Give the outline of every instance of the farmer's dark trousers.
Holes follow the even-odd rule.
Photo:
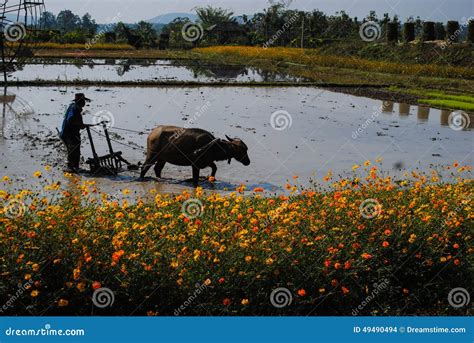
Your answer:
[[[80,148],[81,142],[80,137],[69,137],[64,139],[64,142],[67,148],[67,164],[69,169],[79,169],[80,159],[81,155]]]

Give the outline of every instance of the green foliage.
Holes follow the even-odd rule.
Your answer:
[[[218,7],[206,6],[208,7],[197,7],[196,10],[198,17],[199,22],[205,26],[211,26],[219,23],[235,21],[233,17],[234,13],[228,10]]]

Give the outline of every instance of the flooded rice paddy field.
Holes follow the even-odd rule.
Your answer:
[[[46,60],[34,60],[30,63],[23,66],[9,76],[9,81],[35,81],[39,80],[50,81],[98,81],[121,82],[134,81],[197,82],[201,83],[214,82],[297,82],[304,81],[304,79],[287,75],[288,74],[269,72],[254,68],[238,65],[226,65],[206,64],[183,60],[161,60],[99,59],[81,60],[59,59],[50,59]]]
[[[96,87],[84,88],[22,87],[9,90],[9,96],[2,97],[3,113],[0,140],[0,176],[7,175],[16,180],[15,187],[22,188],[39,182],[30,176],[47,164],[54,168],[43,177],[67,181],[61,173],[65,166],[64,149],[55,132],[60,126],[66,108],[75,93],[85,92],[94,101],[86,108],[85,123],[92,123],[103,117],[110,119],[113,127],[143,132],[139,133],[111,129],[115,149],[122,151],[125,158],[134,163],[143,162],[147,135],[152,128],[163,124],[205,128],[219,137],[226,135],[243,139],[249,147],[251,166],[245,167],[233,159],[231,166],[224,162],[218,163],[216,190],[231,189],[240,184],[246,184],[248,188],[261,187],[273,192],[282,192],[287,181],[298,175],[298,184],[309,185],[311,178],[319,181],[330,170],[336,175],[349,173],[353,165],[381,157],[383,161],[383,169],[398,177],[406,170],[420,169],[425,171],[434,166],[450,164],[456,161],[464,165],[472,165],[473,159],[474,136],[471,129],[454,130],[448,126],[449,111],[391,103],[306,87],[293,88],[213,87],[102,88]],[[162,173],[167,180],[139,182],[135,173],[127,172],[116,178],[96,178],[83,176],[84,180],[95,180],[101,189],[112,194],[125,188],[131,189],[133,195],[143,195],[153,188],[163,193],[191,189],[190,184],[182,181],[191,177],[191,168],[166,165]],[[93,133],[99,154],[105,154],[107,150],[104,138]],[[92,157],[91,151],[83,131],[83,157]],[[201,176],[209,175],[211,170],[203,170]],[[148,176],[154,176],[151,169]]]

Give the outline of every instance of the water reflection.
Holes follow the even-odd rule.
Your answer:
[[[381,108],[382,112],[385,112],[392,113],[394,108],[394,103],[391,101],[383,101],[382,104]]]
[[[203,64],[202,62],[189,60],[190,61],[172,61],[171,64],[175,66],[183,67],[193,72],[195,78],[205,77],[209,78],[213,78],[221,80],[231,80],[241,78],[243,78],[254,81],[258,79],[264,82],[294,81],[298,82],[305,81],[310,81],[310,80],[288,75],[289,74],[277,73],[257,68],[252,68],[242,65],[237,65]]]
[[[430,112],[430,108],[426,106],[418,106],[418,110],[417,117],[419,122],[424,122],[428,121]]]
[[[34,59],[12,74],[12,78],[22,81],[39,80],[56,80],[60,74],[60,79],[69,80],[112,81],[147,81],[172,80],[188,82],[207,82],[224,81],[247,82],[300,82],[311,81],[308,79],[300,78],[285,74],[239,65],[206,64],[198,61],[178,60],[134,59]]]
[[[451,111],[446,110],[442,110],[441,113],[441,120],[440,122],[442,126],[449,126],[449,116],[451,112]]]
[[[474,114],[461,111],[440,110],[440,122],[441,126],[448,126],[455,130],[470,130],[474,128]],[[425,105],[421,105],[416,107],[417,113],[417,119],[419,123],[425,123],[429,122],[431,110],[433,109]],[[410,115],[411,105],[406,103],[398,103],[400,117],[406,117]],[[383,101],[380,108],[382,112],[388,114],[392,112],[395,104],[390,101]]]
[[[399,106],[399,112],[400,116],[408,116],[410,113],[410,105],[406,103],[400,103]]]

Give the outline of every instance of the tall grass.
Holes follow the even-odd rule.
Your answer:
[[[462,67],[434,65],[426,64],[408,64],[394,62],[376,61],[359,58],[325,55],[319,54],[317,49],[280,48],[282,47],[268,48],[244,46],[215,46],[217,47],[197,48],[193,50],[204,55],[213,55],[217,57],[227,58],[238,57],[248,63],[259,60],[264,60],[276,62],[283,62],[298,63],[310,68],[316,66],[333,67],[362,70],[368,72],[426,76],[450,78],[455,78],[474,79],[474,69]]]

